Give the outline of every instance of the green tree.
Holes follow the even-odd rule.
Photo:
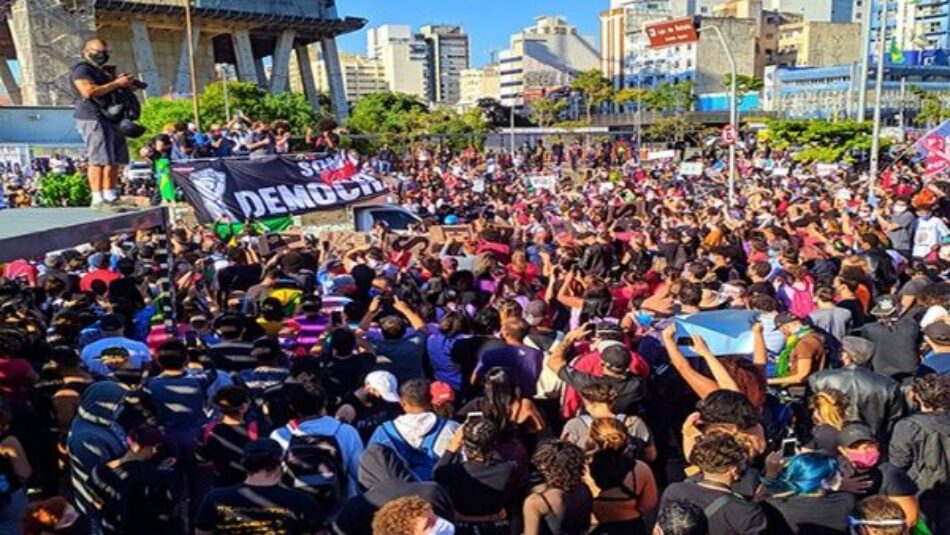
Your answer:
[[[603,75],[599,69],[591,69],[591,70],[580,72],[571,83],[571,88],[583,94],[588,121],[590,122],[593,109],[611,100],[613,93],[613,88],[611,82]]]
[[[941,92],[929,91],[916,87],[910,87],[911,94],[918,100],[918,110],[914,120],[917,125],[928,127],[934,127],[950,117],[950,107],[944,105],[944,101],[950,96],[949,92]]]
[[[649,100],[652,90],[648,88],[625,88],[618,91],[614,94],[614,102],[620,106],[631,103],[645,104]]]
[[[534,120],[541,127],[549,126],[559,117],[560,113],[567,109],[569,105],[566,99],[547,97],[534,100],[530,104],[530,110]]]
[[[816,162],[829,163],[843,161],[853,161],[852,153],[856,151],[869,151],[872,144],[871,136],[873,127],[870,122],[845,121],[833,122],[818,120],[772,120],[767,122],[767,128],[759,132],[758,136],[761,141],[775,148],[792,150],[794,159],[803,162]],[[881,148],[886,149],[889,142],[882,139]]]
[[[762,79],[752,76],[739,74],[736,78],[736,90],[739,97],[750,92],[760,92],[764,87],[764,83]],[[723,77],[723,87],[728,91],[730,88],[732,76],[730,72]]]
[[[656,88],[645,94],[645,103],[650,110],[655,111],[677,112],[688,111],[692,109],[696,98],[693,91],[694,85],[690,80],[673,84],[665,82]]]
[[[149,98],[143,105],[139,123],[146,129],[146,133],[141,137],[127,141],[134,160],[139,149],[146,145],[151,138],[162,132],[166,125],[173,125],[193,120],[193,109],[191,100],[185,99],[179,99],[171,100],[159,98]]]

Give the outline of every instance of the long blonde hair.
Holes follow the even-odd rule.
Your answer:
[[[848,398],[843,392],[832,389],[820,391],[812,396],[809,403],[810,408],[814,412],[821,423],[829,425],[834,428],[840,430],[846,422],[846,408],[849,402]]]

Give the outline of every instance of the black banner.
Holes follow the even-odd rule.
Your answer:
[[[171,169],[175,185],[182,190],[188,203],[194,207],[199,223],[210,223],[224,216],[233,221],[245,221],[300,214],[330,209],[371,199],[385,193],[385,187],[379,179],[371,175],[357,172],[355,163],[342,154],[318,159],[302,160],[279,156],[247,160],[221,159],[174,163]]]

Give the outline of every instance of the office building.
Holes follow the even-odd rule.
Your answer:
[[[491,98],[499,101],[501,97],[501,79],[498,64],[490,64],[481,69],[467,69],[460,72],[460,98],[457,106],[467,108],[474,106],[481,98]]]
[[[525,104],[527,95],[543,94],[548,90],[568,85],[578,72],[601,68],[600,56],[596,48],[562,17],[554,16],[545,16],[536,18],[536,24],[511,36],[510,48],[501,52],[499,58],[501,97],[502,104],[519,108]]]
[[[370,94],[389,91],[389,86],[381,60],[369,58],[361,55],[341,52],[339,58],[343,79],[344,90],[347,102],[351,104]],[[316,88],[320,92],[329,92],[329,80],[322,54],[317,46],[311,50],[311,69],[314,75]],[[292,90],[298,91],[302,84],[299,77],[292,74],[290,82]]]
[[[764,110],[779,112],[791,118],[835,120],[857,117],[858,92],[861,88],[860,68],[857,63],[824,67],[807,67],[803,68],[771,66],[766,69],[762,102]],[[885,123],[899,124],[902,110],[904,114],[904,124],[908,124],[919,102],[909,91],[910,87],[942,93],[950,92],[950,66],[891,65],[885,71],[882,95],[882,113]],[[864,83],[868,93],[868,106],[875,106],[875,74],[872,69]]]
[[[427,42],[421,36],[414,34],[409,26],[401,25],[384,25],[367,31],[367,57],[381,62],[384,70],[389,91],[414,95],[425,101],[429,101],[430,89],[429,51]]]
[[[419,34],[426,43],[428,52],[427,63],[429,84],[428,89],[428,100],[435,103],[451,105],[458,103],[460,96],[460,75],[462,71],[469,68],[470,57],[469,50],[469,37],[460,26],[440,25],[428,25],[422,27]]]
[[[821,67],[846,64],[860,61],[862,33],[860,24],[807,21],[785,24],[779,28],[778,52],[775,63],[782,66],[793,67]]]

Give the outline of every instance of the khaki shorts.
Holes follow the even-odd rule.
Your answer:
[[[77,128],[83,139],[86,149],[86,153],[89,165],[100,166],[129,164],[129,153],[125,137],[118,132],[115,125],[102,118],[92,120],[76,120]]]

